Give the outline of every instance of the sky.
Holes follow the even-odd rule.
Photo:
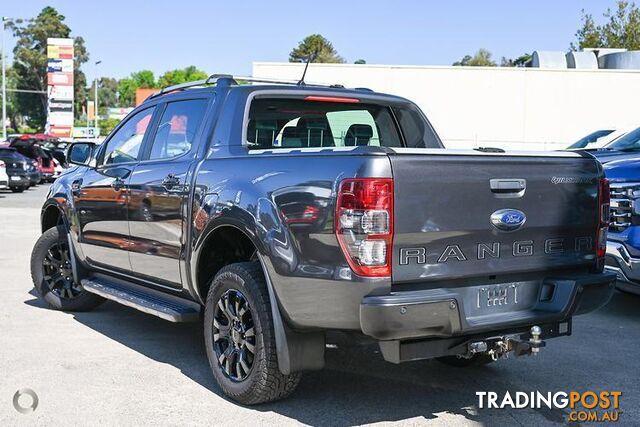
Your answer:
[[[135,0],[77,1],[65,0],[3,0],[0,4],[0,15],[18,18],[34,17],[46,5],[52,6],[65,16],[74,36],[83,36],[92,61],[101,60],[98,70],[99,75],[121,78],[141,69],[150,69],[157,75],[167,70],[193,65],[210,73],[232,73],[238,75],[250,75],[253,61],[287,61],[289,52],[308,34],[320,33],[331,41],[339,54],[350,63],[361,58],[372,64],[448,65],[481,47],[490,50],[498,63],[502,56],[514,58],[534,50],[567,50],[580,24],[581,9],[585,9],[599,19],[606,8],[615,6],[614,0],[550,0],[508,1],[490,0],[388,1],[332,0],[310,1],[248,0],[223,2],[214,0],[159,0],[149,1]],[[4,34],[8,50],[13,48],[14,40],[8,31]],[[84,68],[91,80],[94,74],[93,65],[84,64]]]

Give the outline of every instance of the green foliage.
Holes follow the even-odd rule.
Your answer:
[[[118,94],[118,82],[116,79],[107,77],[100,77],[98,85],[98,94],[99,110],[101,115],[104,109],[118,105],[117,92]],[[95,81],[93,81],[89,90],[90,94],[89,95],[90,99],[93,100],[95,91]]]
[[[118,84],[119,102],[120,106],[125,107],[133,107],[135,104],[135,92],[137,87],[135,82],[129,78],[124,78],[119,80]]]
[[[359,60],[354,61],[354,64],[366,64],[366,60],[362,59],[357,59]]]
[[[529,62],[533,59],[531,54],[526,53],[514,59],[506,58],[507,57],[502,57],[500,66],[505,67],[526,67]]]
[[[152,71],[148,70],[140,70],[142,71],[135,72],[131,74],[131,79],[136,83],[137,87],[142,88],[154,88],[158,87],[155,80],[155,77]]]
[[[158,86],[163,87],[195,81],[207,79],[208,75],[203,71],[198,69],[193,65],[182,69],[178,69],[167,71],[158,79]]]
[[[311,57],[311,62],[322,63],[344,63],[345,61],[337,52],[329,40],[319,34],[313,34],[308,36],[302,41],[289,53],[289,62],[306,62]]]
[[[492,55],[487,49],[481,48],[473,55],[475,56],[466,55],[459,61],[454,62],[452,65],[457,66],[488,66],[492,67],[498,65],[491,59]]]
[[[154,88],[158,87],[155,81],[155,77],[152,71],[148,70],[143,70],[132,73],[129,78],[124,78],[119,81],[117,90],[120,95],[119,104],[123,107],[133,107],[135,104],[135,97],[136,89],[141,88]]]
[[[9,126],[13,129],[18,129],[18,123],[21,117],[19,107],[17,101],[17,97],[15,92],[8,91],[6,92],[7,98],[6,108],[7,113],[7,117],[10,123]],[[6,73],[7,81],[6,85],[7,89],[12,89],[17,87],[17,75],[13,67],[7,65]],[[2,99],[1,92],[0,93],[0,103]],[[2,60],[2,56],[0,52],[0,61]]]
[[[101,136],[105,136],[109,134],[118,124],[120,120],[113,118],[107,118],[109,119],[104,119],[98,120],[98,126],[100,129],[100,134]]]
[[[19,21],[9,22],[9,26],[12,30],[17,40],[14,50],[14,62],[13,66],[17,79],[17,89],[47,91],[47,38],[53,37],[66,38],[70,37],[71,29],[64,23],[65,17],[57,12],[54,8],[47,6],[39,14],[36,18],[25,22]],[[29,126],[39,129],[43,129],[46,119],[46,108],[47,98],[46,94],[18,93],[16,97],[16,103],[21,115],[25,117]],[[86,83],[83,73],[79,70],[80,65],[88,60],[88,54],[81,37],[76,37],[74,41],[75,50],[74,67],[76,105],[82,105]],[[79,112],[78,107],[75,112]]]
[[[617,7],[614,11],[608,8],[603,14],[606,22],[602,25],[598,25],[591,14],[586,13],[582,9],[582,27],[575,33],[577,40],[577,46],[572,43],[570,48],[573,50],[588,48],[624,48],[630,50],[636,50],[640,49],[640,9],[632,2],[624,0],[618,0]]]

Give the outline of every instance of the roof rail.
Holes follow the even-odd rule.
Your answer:
[[[270,78],[261,78],[249,76],[234,76],[234,79],[243,81],[261,83],[268,83],[288,85],[302,86],[314,86],[319,87],[340,88],[344,88],[344,86],[340,84],[333,84],[309,83],[305,82],[301,85],[299,80],[272,79]]]
[[[266,83],[301,86],[298,80],[288,80],[264,78],[257,78],[249,76],[235,76],[228,74],[212,74],[207,79],[194,81],[165,87],[149,96],[144,102],[153,99],[157,97],[171,92],[180,91],[190,88],[199,87],[216,84],[222,86],[237,85],[239,80],[254,83]],[[344,86],[340,84],[331,84],[331,85],[315,83],[305,83],[302,85],[309,86],[335,88],[344,88]]]

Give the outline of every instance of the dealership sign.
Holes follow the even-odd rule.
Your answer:
[[[71,137],[73,126],[73,98],[74,90],[73,58],[74,54],[73,47],[73,39],[61,38],[47,38],[47,89],[48,97],[47,120],[47,133],[59,137]]]

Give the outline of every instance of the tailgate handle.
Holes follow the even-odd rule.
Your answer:
[[[514,178],[512,179],[490,179],[490,187],[495,196],[499,198],[516,198],[521,197],[524,195],[526,188],[526,179],[520,179]]]

